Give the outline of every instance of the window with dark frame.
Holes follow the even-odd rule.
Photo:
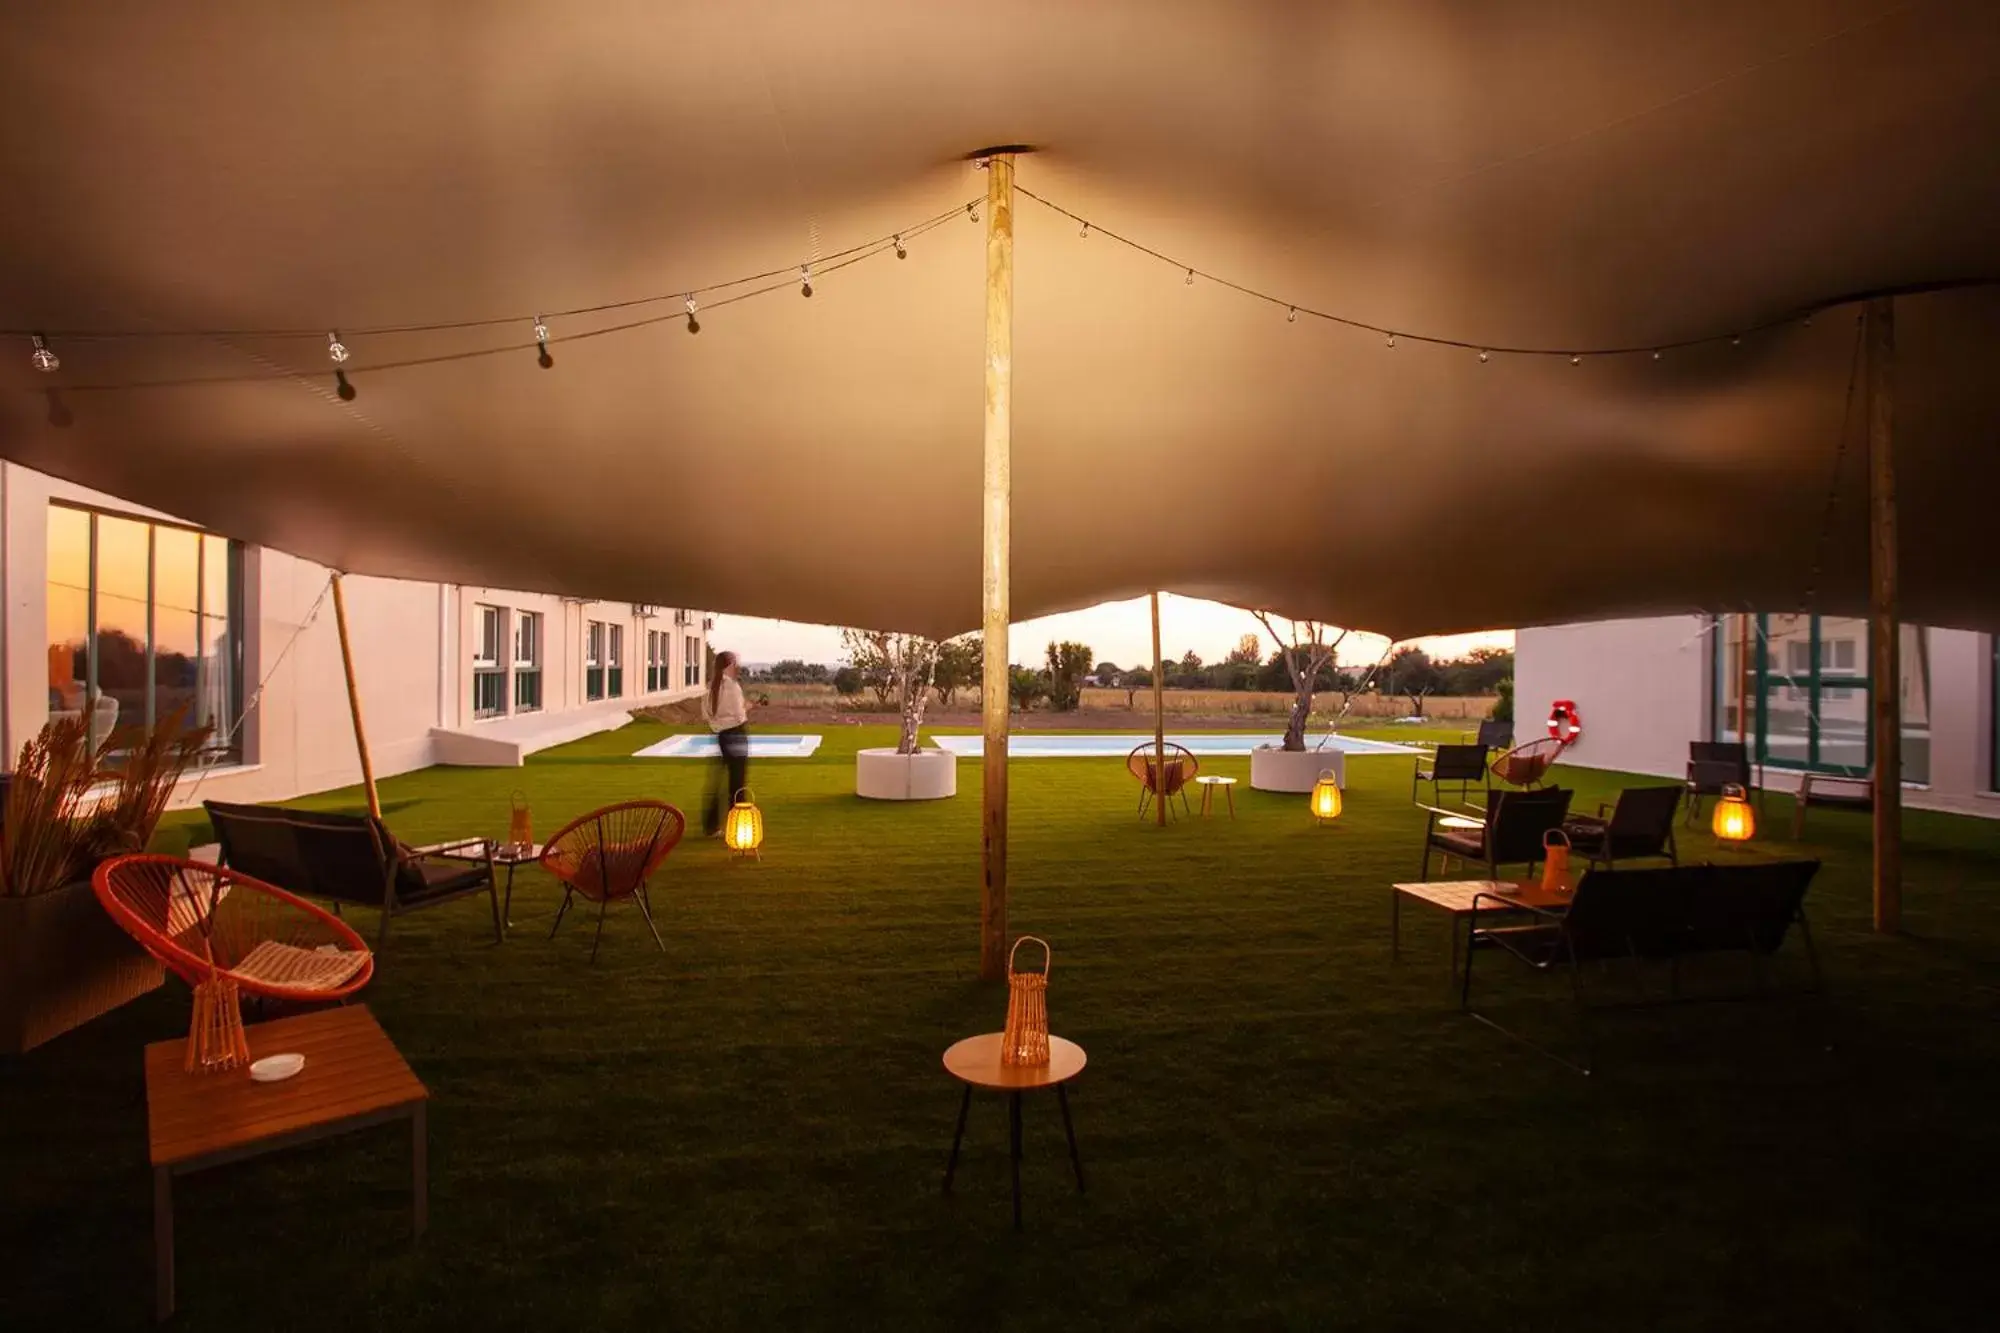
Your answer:
[[[506,711],[506,676],[500,653],[505,633],[506,611],[494,605],[476,604],[473,637],[472,707],[474,719],[483,719],[504,715]]]
[[[604,662],[606,622],[588,620],[586,627],[584,651],[585,681],[585,696],[587,701],[602,700],[605,696],[605,683]]]
[[[542,707],[542,613],[516,612],[512,669],[514,682],[513,705],[516,713],[539,711]]]

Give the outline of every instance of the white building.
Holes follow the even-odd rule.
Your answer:
[[[180,799],[272,800],[356,783],[360,777],[326,567],[199,529],[168,516],[7,463],[0,465],[0,573],[7,594],[0,629],[6,688],[0,699],[0,731],[9,759],[58,711],[87,709],[102,724],[166,719],[177,710],[215,727],[217,753],[198,781],[184,781]],[[343,581],[359,690],[377,777],[443,763],[511,766],[531,751],[620,725],[632,707],[696,695],[703,685],[708,617],[685,611],[475,587],[351,576]]]
[[[1745,697],[1753,756],[1771,790],[1794,790],[1803,771],[1866,776],[1872,760],[1870,657],[1865,619],[1787,615],[1673,616],[1522,629],[1516,636],[1517,735],[1535,734],[1555,700],[1574,700],[1584,724],[1583,735],[1564,760],[1585,766],[1672,777],[1684,776],[1690,740],[1738,740]],[[1900,644],[1905,805],[2000,818],[1995,664],[2000,645],[1991,634],[1905,625]]]

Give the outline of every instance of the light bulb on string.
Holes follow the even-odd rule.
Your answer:
[[[1396,346],[1396,335],[1393,333],[1389,333],[1386,338],[1385,346],[1392,349]]]
[[[907,258],[907,250],[903,242],[901,235],[898,234],[893,237],[894,248],[896,256],[899,260]]]
[[[967,212],[969,220],[973,223],[977,223],[980,221],[977,201],[967,204]]]
[[[349,359],[349,351],[340,340],[337,330],[329,332],[328,354],[331,361],[337,365],[344,363]]]
[[[36,370],[42,373],[53,373],[59,369],[61,363],[56,354],[47,347],[44,337],[34,333],[31,337],[32,344],[31,363]]]
[[[1581,355],[1572,354],[1570,358],[1570,364],[1575,365],[1580,365],[1581,361]]]
[[[1478,359],[1481,364],[1487,363],[1490,359],[1489,352],[1485,349],[1481,349],[1478,353]]]
[[[1079,234],[1080,239],[1087,239],[1090,232],[1090,224],[1086,221],[1082,223]]]
[[[554,361],[548,347],[549,332],[541,317],[536,315],[533,330],[535,340],[538,346],[538,365],[545,370],[553,367]]]
[[[1288,323],[1296,323],[1298,313],[1297,306],[1288,307],[1287,319]]]
[[[691,334],[698,334],[701,327],[697,318],[698,302],[693,294],[688,294],[684,300],[687,332]]]
[[[1189,268],[1186,273],[1185,282],[1189,286],[1193,285],[1195,278],[1195,269]]]
[[[1742,336],[1740,334],[1731,336],[1731,347],[1740,347],[1742,342]]]
[[[1652,353],[1652,360],[1656,362],[1660,361],[1662,358],[1662,352],[1656,348]]]
[[[813,294],[809,265],[802,264],[799,271],[800,273],[801,293],[803,297],[810,298]]]
[[[347,377],[343,369],[336,369],[337,395],[341,400],[351,402],[357,397],[357,391]]]

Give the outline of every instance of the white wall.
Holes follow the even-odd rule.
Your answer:
[[[1523,741],[1543,733],[1551,703],[1561,698],[1575,701],[1584,725],[1583,735],[1564,756],[1563,763],[1678,778],[1685,777],[1689,741],[1708,738],[1708,642],[1705,619],[1696,615],[1586,623],[1518,630],[1516,637],[1516,736]]]
[[[1696,615],[1522,629],[1516,635],[1517,735],[1537,734],[1554,698],[1575,699],[1585,721],[1585,736],[1564,758],[1577,765],[1675,777],[1684,775],[1688,742],[1711,735],[1712,660],[1706,619]],[[2000,798],[1992,791],[1993,719],[1992,636],[1971,631],[1930,629],[1931,748],[1928,781],[1906,788],[1905,803],[1912,807],[2000,818]],[[1762,775],[1773,791],[1796,787],[1796,773],[1771,768]]]
[[[684,635],[705,640],[702,616],[690,613],[680,627],[671,608],[657,608],[648,622],[630,603],[583,602],[546,595],[349,575],[343,583],[363,716],[377,778],[456,758],[502,753],[500,746],[452,742],[459,737],[504,738],[513,755],[620,721],[630,707],[694,694],[680,685]],[[269,801],[356,783],[361,778],[326,567],[279,552],[250,545],[244,551],[244,762],[184,783],[177,804],[206,799]],[[47,557],[49,504],[56,499],[132,516],[174,521],[165,515],[10,464],[0,464],[0,570],[6,597],[0,608],[0,657],[6,665],[5,691],[0,691],[0,735],[9,757],[47,721]],[[480,603],[543,613],[543,708],[535,714],[474,720],[471,713],[473,618]],[[589,619],[624,625],[623,694],[619,699],[584,700],[582,627]],[[645,629],[669,630],[674,650],[667,690],[645,693]]]

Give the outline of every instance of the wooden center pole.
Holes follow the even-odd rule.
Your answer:
[[[364,727],[363,717],[350,641],[341,574],[335,571],[331,576],[331,587],[341,654],[352,721],[369,812],[378,820],[381,816],[381,806],[372,767],[372,762]]]
[[[1155,801],[1158,826],[1163,827],[1167,824],[1164,725],[1164,665],[1162,659],[1160,619],[1160,593],[1153,591],[1150,606],[1154,666],[1153,675],[1153,688],[1155,719]]]
[[[984,731],[980,977],[992,981],[1006,976],[1008,788],[1008,741],[1010,692],[1011,380],[1014,227],[1013,154],[1002,152],[986,158],[988,175],[985,283],[985,368],[982,593],[983,629],[982,716]]]
[[[1901,927],[1901,692],[1897,515],[1893,458],[1894,392],[1894,309],[1891,297],[1872,298],[1865,312],[1870,484],[1870,704],[1873,714],[1873,918],[1876,931],[1891,934]]]

